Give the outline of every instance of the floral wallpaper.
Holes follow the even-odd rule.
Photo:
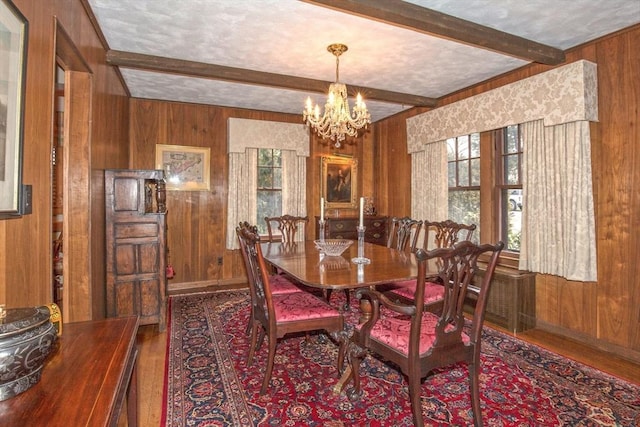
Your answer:
[[[433,110],[407,119],[408,153],[424,150],[422,145],[470,133],[486,131],[516,124],[542,119],[545,126],[550,126],[582,120],[597,121],[598,116],[597,103],[597,65],[592,62],[581,60],[569,64]]]
[[[246,148],[277,148],[289,150],[295,150],[298,156],[308,157],[310,153],[308,127],[302,124],[234,118],[228,118],[228,153],[244,153]]]

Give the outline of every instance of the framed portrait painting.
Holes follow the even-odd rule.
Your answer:
[[[27,21],[10,0],[0,0],[0,218],[8,218],[17,217],[23,214],[22,203],[22,168],[24,95],[26,68]]]
[[[191,191],[206,191],[210,190],[210,148],[156,144],[156,169],[165,170],[166,190]]]
[[[321,158],[321,195],[325,200],[327,209],[356,209],[358,200],[357,195],[357,160],[346,156],[325,156]]]

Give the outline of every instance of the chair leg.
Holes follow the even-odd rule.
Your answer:
[[[254,318],[253,313],[253,307],[252,305],[250,312],[249,320],[247,325],[245,333],[248,335],[251,332],[252,328],[254,321],[253,323]]]
[[[349,352],[349,357],[351,364],[351,371],[350,376],[353,380],[353,387],[347,391],[347,396],[351,401],[355,401],[360,399],[362,395],[360,377],[360,366],[362,359],[366,353],[363,352],[359,349],[354,346],[352,346]]]
[[[272,374],[275,357],[276,346],[277,342],[277,338],[274,333],[270,333],[268,338],[269,342],[269,346],[267,364],[265,371],[264,379],[262,385],[260,393],[261,395],[266,393],[270,380]]]
[[[420,399],[421,387],[421,380],[418,375],[414,374],[408,374],[408,386],[412,410],[414,426],[419,427],[424,427],[424,421],[422,413],[421,398]]]
[[[479,362],[474,361],[468,364],[470,384],[471,397],[472,411],[474,422],[474,427],[480,427],[483,425],[482,418],[481,408],[479,396]]]
[[[249,349],[249,353],[247,361],[247,366],[251,366],[252,365],[257,345],[258,337],[258,330],[261,326],[255,322],[251,322],[253,323],[251,331],[250,345]]]

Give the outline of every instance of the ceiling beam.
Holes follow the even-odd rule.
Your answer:
[[[326,94],[330,83],[325,81],[271,73],[198,62],[113,50],[108,50],[106,56],[106,62],[110,65],[129,68],[194,77],[281,88]],[[365,99],[412,106],[436,107],[437,99],[421,96],[364,87],[349,86],[353,89],[358,89]]]
[[[400,0],[301,0],[305,2],[403,28],[493,51],[526,60],[549,65],[556,65],[565,61],[565,55],[563,50],[559,49],[475,23]]]

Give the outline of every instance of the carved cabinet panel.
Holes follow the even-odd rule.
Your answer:
[[[166,271],[166,223],[164,201],[164,176],[162,171],[152,170],[106,170],[105,175],[106,265],[106,304],[108,317],[139,315],[141,325],[158,323],[160,330],[164,330],[166,322],[167,288]]]

